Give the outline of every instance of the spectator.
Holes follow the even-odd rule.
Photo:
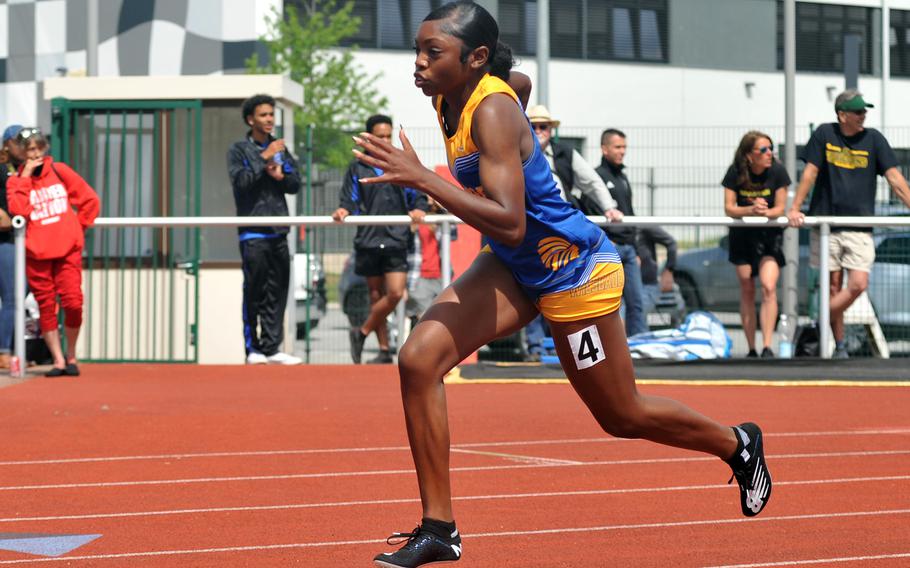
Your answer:
[[[527,113],[542,151],[546,157],[561,195],[564,199],[587,215],[606,215],[611,220],[620,221],[623,216],[600,176],[577,151],[565,144],[552,140],[553,132],[560,125],[560,121],[552,118],[547,108],[541,104],[530,108]]]
[[[562,198],[587,215],[605,215],[612,221],[620,221],[623,215],[616,207],[616,203],[610,195],[602,179],[581,155],[571,147],[553,140],[553,132],[562,122],[553,118],[545,105],[536,105],[528,109],[527,114],[542,151],[546,158]],[[548,332],[546,322],[542,316],[538,316],[526,326],[527,349],[530,361],[539,361],[544,354],[543,341]]]
[[[288,295],[290,272],[290,257],[287,239],[289,228],[285,226],[238,227],[243,276],[243,329],[247,364],[273,364],[294,365],[302,363],[302,359],[280,351],[284,338],[284,321]],[[299,193],[300,177],[297,161],[286,147],[283,139],[276,139],[273,135],[275,124],[275,101],[271,96],[260,94],[249,98],[242,104],[242,117],[250,129],[244,139],[232,144],[227,156],[228,169],[238,216],[289,216],[285,194]]]
[[[408,294],[406,302],[406,315],[411,319],[413,328],[438,295],[443,291],[442,276],[442,266],[440,252],[440,243],[442,236],[442,225],[434,226],[419,223],[414,230],[413,239],[413,251],[409,258],[409,264],[411,269],[408,274]],[[444,214],[445,212],[434,199],[428,197],[428,214]],[[453,226],[451,230],[451,241],[457,240],[457,227]]]
[[[4,130],[2,138],[2,149],[0,149],[0,369],[8,369],[10,365],[15,315],[14,271],[15,259],[15,248],[13,243],[11,219],[7,202],[7,178],[15,172],[15,167],[24,153],[13,141],[22,128],[20,125],[11,125]]]
[[[814,131],[805,149],[806,165],[794,199],[787,214],[791,226],[802,226],[805,217],[800,209],[811,187],[815,185],[809,207],[809,215],[858,216],[871,216],[875,214],[876,175],[883,175],[895,194],[910,208],[910,188],[897,167],[897,158],[885,137],[877,130],[864,127],[867,108],[874,108],[853,88],[840,93],[834,102],[837,122],[824,124]],[[871,228],[838,226],[832,228],[828,253],[830,276],[830,320],[835,342],[834,358],[848,358],[845,346],[844,312],[868,287],[869,272],[876,256]],[[811,265],[818,268],[820,256],[818,232],[816,228],[810,241]],[[844,288],[844,271],[849,272],[848,282]]]
[[[631,336],[648,331],[643,308],[641,275],[636,251],[637,231],[635,226],[607,226],[606,231],[622,261],[625,281],[623,292],[622,312],[627,336]],[[627,148],[626,136],[622,131],[611,128],[603,131],[601,138],[602,160],[596,171],[604,181],[619,210],[625,215],[634,216],[631,186],[624,172],[624,158]]]
[[[778,314],[777,283],[781,267],[785,265],[783,250],[783,227],[748,228],[730,227],[729,232],[729,261],[734,264],[741,291],[740,298],[740,315],[749,350],[746,357],[758,357],[755,347],[756,317],[754,277],[760,280],[762,297],[759,320],[763,340],[762,359],[775,357],[771,347]],[[725,214],[731,217],[760,216],[774,219],[783,215],[786,207],[787,193],[791,180],[785,168],[773,155],[774,145],[769,135],[756,131],[749,131],[743,137],[735,153],[733,161],[721,183],[725,189],[724,206]]]
[[[642,291],[643,311],[645,315],[656,309],[661,294],[668,293],[673,294],[676,290],[673,274],[675,268],[677,252],[677,243],[673,236],[660,227],[640,227],[636,246],[637,254],[640,260],[640,269],[642,281]],[[664,247],[666,251],[666,261],[659,275],[656,250],[658,244]],[[676,320],[681,319],[677,313],[673,325],[677,325]],[[681,299],[676,303],[679,308],[682,303]]]
[[[47,139],[37,128],[23,128],[16,135],[15,141],[26,153],[26,162],[18,167],[18,174],[8,179],[7,193],[10,213],[27,217],[26,271],[28,281],[39,307],[41,332],[53,358],[53,368],[45,374],[50,377],[79,375],[76,354],[76,346],[82,322],[83,301],[81,268],[85,229],[91,226],[99,211],[99,199],[92,188],[66,164],[56,163],[47,154],[48,146]],[[64,311],[64,331],[66,339],[66,353],[62,350],[57,318],[57,295]]]
[[[407,258],[411,228],[405,225],[386,226],[382,225],[372,226],[360,225],[354,238],[355,259],[355,273],[367,279],[371,308],[366,321],[358,328],[350,329],[350,346],[353,363],[360,364],[365,338],[375,330],[379,343],[379,355],[368,363],[381,364],[392,363],[386,318],[395,308],[405,293],[408,268]],[[382,175],[382,171],[356,159],[351,163],[345,176],[340,195],[340,204],[332,216],[339,223],[350,214],[371,215],[409,215],[415,223],[421,223],[428,209],[427,196],[415,190],[387,183],[372,185],[361,185],[360,179]],[[366,132],[390,142],[393,128],[391,118],[383,115],[373,115],[366,121]]]

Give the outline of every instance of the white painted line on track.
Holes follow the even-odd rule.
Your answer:
[[[376,447],[358,447],[315,449],[267,450],[209,452],[139,455],[86,457],[80,458],[55,458],[36,460],[14,460],[0,461],[0,466],[16,466],[106,462],[206,458],[279,456],[286,455],[311,455],[339,453],[388,452],[409,451],[409,446],[378,446]],[[641,441],[609,437],[592,438],[549,439],[514,441],[495,441],[453,444],[451,448],[509,447],[522,446],[630,442]],[[879,428],[857,430],[765,433],[765,438],[786,437],[833,436],[899,435],[910,434],[910,428]]]
[[[528,456],[505,453],[463,449],[465,448],[453,448],[449,451],[453,453],[457,453],[498,457],[513,461],[545,465],[549,464],[558,465],[580,465],[584,463],[579,461],[548,458],[533,456]]]
[[[0,523],[8,523],[116,518],[233,512],[246,512],[368,506],[414,503],[419,503],[419,498],[325,502],[294,504],[184,509],[70,515],[0,518]],[[453,497],[453,501],[473,501],[587,496],[707,490],[725,490],[731,486],[727,484],[702,485],[568,491],[506,494],[497,494]],[[910,475],[869,477],[780,481],[773,483],[776,487],[792,485],[815,485],[849,483],[865,483],[910,480]]]
[[[15,486],[0,486],[0,491],[18,491],[110,487],[189,484],[223,482],[269,481],[299,479],[336,478],[393,475],[413,475],[413,468],[407,469],[287,474],[266,475],[146,480],[27,485]],[[544,463],[457,467],[449,469],[452,473],[539,468],[603,466],[680,463],[715,461],[719,458],[711,456],[659,458],[596,461],[572,463]],[[835,452],[787,454],[768,454],[771,459],[808,459],[819,458],[889,456],[910,454],[910,450],[885,450],[879,451]]]
[[[655,523],[647,523],[612,525],[589,527],[573,527],[519,531],[510,531],[470,534],[462,534],[462,539],[566,534],[573,533],[645,529],[662,529],[692,526],[714,525],[841,518],[864,517],[910,514],[910,509],[895,509],[897,510],[843,512],[781,516],[747,517]],[[386,539],[335,541],[243,546],[215,548],[152,551],[44,558],[35,558],[0,561],[0,565],[23,564],[43,562],[73,562],[87,560],[103,560],[110,559],[237,552],[330,547],[385,543]]]
[[[904,553],[873,555],[846,557],[785,561],[717,566],[707,568],[754,568],[767,567],[790,566],[833,563],[856,562],[865,562],[875,560],[887,560],[903,558],[910,558],[910,552]]]

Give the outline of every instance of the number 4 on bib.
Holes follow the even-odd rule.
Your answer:
[[[590,367],[600,362],[606,358],[596,325],[592,325],[577,332],[567,336],[576,364],[577,369],[580,370]]]

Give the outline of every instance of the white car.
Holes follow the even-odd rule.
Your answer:
[[[295,301],[296,334],[298,339],[304,339],[307,335],[307,329],[313,330],[325,315],[327,303],[325,276],[324,270],[319,256],[314,253],[299,253],[294,255],[294,274],[293,290]],[[306,309],[309,303],[309,311]]]

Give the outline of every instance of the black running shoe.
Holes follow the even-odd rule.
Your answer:
[[[388,350],[380,350],[379,354],[374,358],[366,362],[369,364],[391,364],[395,362],[391,354]]]
[[[755,423],[744,423],[733,429],[739,440],[737,452],[728,462],[733,471],[729,484],[736,478],[740,490],[742,511],[744,515],[749,517],[758,515],[767,504],[770,499],[772,487],[772,479],[766,464],[763,449],[763,439],[761,430]]]
[[[396,533],[387,539],[388,544],[394,545],[406,542],[399,550],[391,553],[381,553],[374,558],[374,563],[378,566],[389,568],[411,568],[439,562],[453,562],[460,559],[462,552],[460,535],[456,529],[450,538],[444,539],[419,526],[410,533]]]
[[[365,341],[366,337],[359,328],[352,328],[349,333],[350,341],[350,349],[352,360],[355,364],[360,364]]]

